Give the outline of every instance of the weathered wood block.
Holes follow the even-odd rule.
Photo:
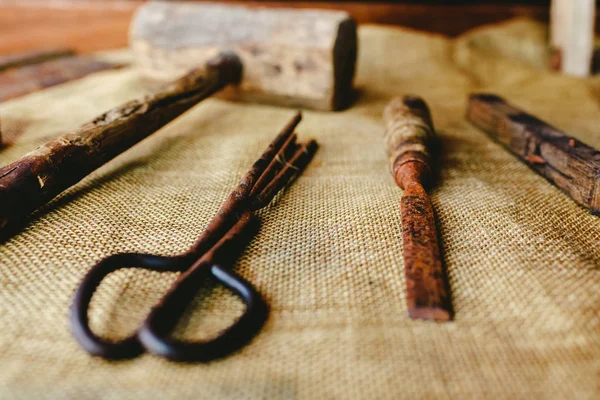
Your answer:
[[[509,104],[499,97],[491,94],[472,94],[470,98],[467,113],[467,118],[491,137],[499,142],[533,169],[566,193],[578,203],[590,209],[593,214],[600,216],[600,152],[529,114]]]
[[[130,32],[130,45],[135,55],[137,65],[144,76],[156,80],[170,80],[183,75],[191,69],[201,67],[210,59],[222,51],[233,51],[240,57],[244,66],[242,83],[228,88],[220,95],[230,99],[327,110],[337,110],[345,107],[353,100],[352,85],[357,53],[356,25],[346,12],[337,11],[257,8],[210,3],[172,2],[150,2],[139,8],[133,19]]]

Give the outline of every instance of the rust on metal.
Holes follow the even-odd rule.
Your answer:
[[[72,307],[71,323],[74,336],[84,349],[93,355],[111,359],[123,359],[135,357],[146,351],[174,361],[205,362],[227,355],[248,343],[264,324],[268,314],[268,308],[261,296],[252,285],[227,268],[242,251],[258,227],[258,221],[253,212],[267,205],[280,189],[292,180],[293,176],[301,173],[313,157],[317,147],[314,141],[303,144],[297,144],[294,130],[301,118],[299,112],[268,147],[261,157],[256,161],[224,203],[203,233],[187,252],[173,257],[164,257],[145,254],[119,253],[106,258],[91,268],[76,293]],[[141,327],[133,335],[118,342],[104,340],[92,332],[89,325],[88,310],[94,292],[106,276],[117,269],[132,267],[143,268],[158,271],[176,271],[183,272],[162,299],[150,312]],[[198,342],[180,341],[170,336],[181,316],[192,301],[204,279],[209,276],[237,294],[247,306],[243,315],[215,338]],[[293,154],[288,162],[285,154]]]
[[[18,225],[23,222],[28,215],[66,189],[79,181],[93,171],[128,149],[183,113],[196,104],[231,83],[239,81],[242,73],[241,63],[237,57],[224,57],[218,57],[222,62],[217,66],[194,70],[155,93],[142,96],[115,107],[82,126],[74,132],[64,135],[41,146],[10,164],[0,168],[0,240],[12,234]]]
[[[384,118],[386,125],[386,136],[391,170],[396,182],[404,191],[401,200],[401,208],[403,239],[403,247],[408,313],[411,318],[441,321],[449,321],[452,317],[449,289],[446,275],[442,263],[432,204],[424,188],[431,181],[431,153],[435,135],[429,110],[425,102],[418,97],[406,96],[402,98],[395,98],[389,103],[384,112]]]
[[[533,164],[537,164],[541,165],[546,163],[546,160],[540,156],[536,154],[529,154],[528,156],[527,154],[526,160]]]
[[[296,134],[294,132],[295,128],[301,120],[301,114],[297,113],[270,144],[262,155],[242,178],[237,188],[231,193],[207,227],[190,250],[190,254],[199,254],[208,251],[228,228],[232,222],[243,209],[257,210],[265,206],[273,198],[276,193],[268,188],[274,186],[280,189],[290,180],[292,175],[301,172],[311,159],[316,151],[316,146],[311,146],[312,141],[306,144],[295,143]],[[306,158],[292,160],[288,163],[275,161],[283,159],[285,154],[290,152],[290,146],[293,154],[309,148]]]

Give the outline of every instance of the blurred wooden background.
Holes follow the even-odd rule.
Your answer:
[[[136,7],[144,1],[138,0],[0,0],[0,54],[22,51],[48,46],[62,46],[72,48],[79,52],[86,52],[127,46],[127,32],[130,19]],[[347,10],[360,23],[375,23],[400,25],[447,35],[454,36],[479,25],[500,21],[517,16],[528,16],[547,22],[549,13],[549,0],[493,1],[377,1],[373,2],[343,1],[226,1],[230,3],[242,3],[252,5],[322,8],[335,8]]]

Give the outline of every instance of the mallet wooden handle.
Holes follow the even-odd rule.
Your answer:
[[[204,70],[195,70],[164,88],[161,92],[136,99],[108,111],[74,132],[43,145],[15,162],[0,169],[0,232],[14,222],[19,221],[102,165],[148,136],[202,100],[229,84],[239,82],[242,75],[242,63],[236,55],[224,53],[210,61]]]
[[[392,173],[396,182],[404,191],[401,200],[401,210],[403,234],[403,245],[408,311],[411,318],[445,321],[451,319],[448,287],[442,266],[432,205],[423,185],[431,178],[431,147],[435,139],[433,126],[429,110],[425,102],[418,97],[406,96],[402,98],[394,98],[384,110],[385,134]]]

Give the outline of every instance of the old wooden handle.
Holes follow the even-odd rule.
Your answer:
[[[432,121],[428,106],[421,98],[408,95],[401,98],[399,97],[392,99],[385,109],[383,115],[386,128],[385,134],[391,171],[396,181],[401,188],[405,188],[403,166],[407,163],[414,164],[414,162],[421,164],[419,170],[423,171],[422,176],[418,177],[420,182],[425,184],[431,172],[431,147],[435,139]]]
[[[223,53],[209,62],[203,70],[195,70],[170,84],[158,93],[142,97],[112,109],[86,124],[76,131],[41,146],[15,162],[0,169],[0,232],[14,222],[19,221],[102,165],[148,136],[202,100],[229,84],[239,82],[242,75],[242,63],[236,55]]]

